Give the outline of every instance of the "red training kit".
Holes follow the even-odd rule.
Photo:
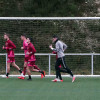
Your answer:
[[[28,60],[29,62],[37,60],[36,59],[34,53],[36,53],[36,50],[33,44],[31,43],[29,43],[27,49],[29,53]]]
[[[10,40],[7,40],[5,43],[5,47],[3,48],[7,50],[8,57],[15,57],[13,49],[16,49],[16,47],[14,43]]]

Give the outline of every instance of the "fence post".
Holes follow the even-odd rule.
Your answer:
[[[91,75],[95,74],[94,73],[94,65],[93,67],[94,62],[93,57],[94,59],[94,54],[92,52],[91,57]]]
[[[51,55],[49,53],[49,75],[51,75]]]
[[[6,53],[6,75],[7,73],[7,58],[8,58]]]

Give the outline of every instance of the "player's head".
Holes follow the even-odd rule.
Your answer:
[[[26,38],[26,34],[22,34],[21,36],[21,40],[25,40]]]
[[[59,38],[55,35],[54,34],[52,41],[54,44],[58,39]]]
[[[27,43],[30,44],[28,43],[32,42],[32,38],[27,38]]]
[[[9,39],[9,34],[5,33],[4,34],[4,39],[7,40]]]

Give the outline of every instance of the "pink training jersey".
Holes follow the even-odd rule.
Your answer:
[[[27,51],[28,43],[27,44],[26,40],[23,41],[23,45],[25,56],[26,57],[28,57],[27,53],[26,55]]]
[[[13,49],[16,49],[16,47],[14,43],[10,40],[8,40],[5,42],[5,47],[3,48],[7,50],[7,53],[8,57],[15,57]]]
[[[29,53],[31,54],[28,55],[29,59],[28,62],[29,60],[29,62],[37,60],[36,59],[34,53],[36,53],[36,49],[35,49],[33,44],[31,43],[28,44],[28,48],[27,48]]]

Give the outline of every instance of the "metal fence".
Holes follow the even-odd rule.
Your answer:
[[[66,56],[90,56],[91,60],[90,58],[91,62],[91,66],[90,64],[91,68],[90,71],[91,69],[91,74],[89,75],[94,75],[94,67],[95,69],[94,62],[94,56],[100,56],[100,53],[65,53]],[[54,56],[56,54],[46,53],[37,53],[34,55],[39,56],[48,56],[48,76],[52,76],[51,73],[51,56]],[[7,71],[7,54],[5,53],[0,53],[0,56],[5,56],[6,60],[5,64],[6,62],[6,67],[5,65],[6,69],[6,73]],[[22,53],[15,53],[16,56],[24,56],[24,54]]]

